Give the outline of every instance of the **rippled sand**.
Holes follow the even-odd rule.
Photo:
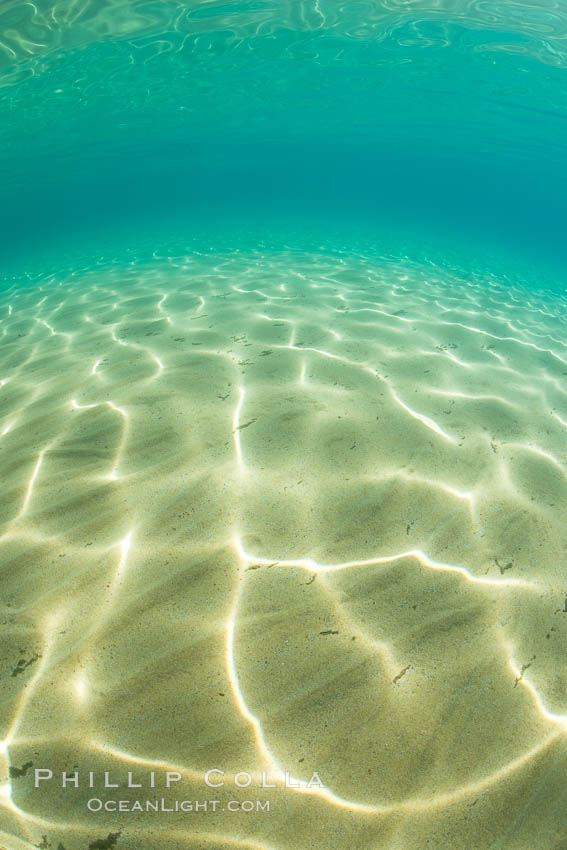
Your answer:
[[[286,252],[162,259],[146,265],[96,267],[9,290],[0,299],[0,522],[2,653],[0,772],[1,847],[85,850],[89,847],[326,850],[436,848],[564,848],[567,702],[566,646],[567,350],[566,300],[418,264]],[[220,800],[216,812],[88,812],[87,800]],[[228,811],[230,800],[270,801],[270,812]],[[203,774],[214,767],[226,772],[224,788],[207,788]],[[77,771],[80,787],[61,789],[61,771]],[[53,770],[54,778],[33,789],[36,768]],[[252,775],[252,786],[238,789],[232,779],[240,770]],[[170,791],[163,789],[167,770],[182,774]],[[324,786],[297,790],[316,772]],[[120,788],[103,790],[104,770]],[[143,789],[125,788],[128,770]],[[276,787],[259,789],[262,771]]]

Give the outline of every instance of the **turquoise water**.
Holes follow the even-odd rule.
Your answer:
[[[567,3],[563,0],[226,0],[0,0],[0,850],[426,850],[563,850],[567,828],[567,604],[565,575],[567,480],[567,239]]]
[[[566,187],[567,96],[565,86],[567,12],[559,5],[506,2],[335,2],[179,3],[161,2],[8,3],[0,14],[0,101],[2,109],[0,195],[4,215],[2,250],[5,261],[28,264],[35,256],[82,244],[116,253],[135,234],[180,225],[214,234],[240,226],[301,235],[310,230],[349,232],[365,223],[378,239],[386,229],[391,246],[416,240],[442,252],[455,239],[476,258],[479,248],[538,263],[565,264],[562,206]]]

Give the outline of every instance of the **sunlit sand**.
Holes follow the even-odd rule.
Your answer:
[[[13,286],[0,297],[0,545],[4,634],[0,724],[0,845],[12,850],[42,846],[78,850],[113,831],[128,848],[296,849],[466,847],[489,847],[487,834],[503,835],[522,812],[505,848],[555,847],[554,819],[567,759],[567,679],[564,662],[567,609],[565,577],[567,473],[567,300],[504,280],[462,277],[453,269],[340,254],[260,253],[159,258],[154,263],[98,266]],[[87,800],[106,795],[88,788],[89,771],[118,783],[115,799],[219,800],[215,814],[88,812]],[[229,811],[234,800],[270,800],[270,812]],[[224,771],[225,786],[208,787],[203,778],[210,769]],[[79,787],[61,790],[61,771],[79,772]],[[55,777],[33,788],[32,771],[48,767]],[[181,776],[173,791],[162,787],[167,771]],[[239,771],[252,775],[250,788],[234,784]]]

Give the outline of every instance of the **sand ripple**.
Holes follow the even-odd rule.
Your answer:
[[[144,265],[94,267],[10,289],[0,300],[1,613],[3,634],[0,753],[1,844],[12,850],[31,847],[267,848],[555,848],[560,824],[567,713],[564,501],[567,497],[567,342],[564,299],[504,281],[460,277],[453,269],[343,255],[260,253],[164,258]],[[157,797],[221,801],[216,813],[91,813],[89,798],[143,800]],[[100,788],[104,770],[120,780],[178,771],[181,783],[169,791]],[[270,813],[228,811],[229,800],[270,800]],[[225,787],[207,788],[203,774],[214,767],[226,772]],[[80,770],[80,788],[60,789],[60,771]],[[52,768],[56,779],[33,789],[34,768]],[[251,788],[236,788],[232,777],[241,770],[253,775]],[[304,787],[316,771],[325,787]],[[258,788],[264,771],[276,787]],[[88,770],[97,776],[95,791],[87,787]]]

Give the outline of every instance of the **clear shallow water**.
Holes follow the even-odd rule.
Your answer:
[[[567,11],[561,3],[409,2],[170,3],[4,3],[0,8],[0,206],[2,210],[0,318],[0,609],[3,638],[0,746],[0,846],[20,848],[260,848],[267,850],[559,849],[564,845],[567,694],[563,662],[567,637],[564,506],[567,495],[567,353],[564,235]],[[153,811],[145,804],[219,799],[217,811]],[[231,799],[269,802],[270,811],[229,810]],[[122,812],[89,810],[92,800],[127,800]],[[212,789],[204,779],[211,767],[226,771],[226,786]],[[78,770],[79,788],[61,788],[61,772]],[[38,768],[53,771],[53,779],[32,787]],[[237,772],[251,773],[252,788],[237,788]],[[165,789],[167,770],[180,773],[179,785]],[[298,791],[316,773],[324,786]],[[104,788],[104,770],[120,790]],[[259,788],[263,771],[276,787]]]
[[[464,240],[511,248],[512,253],[546,255],[563,262],[562,207],[565,190],[566,95],[564,86],[566,13],[561,4],[495,3],[404,3],[272,2],[255,4],[173,3],[5,3],[0,13],[0,81],[4,119],[0,133],[5,252],[25,252],[39,239],[62,243],[72,227],[83,240],[102,225],[113,231],[135,219],[137,228],[164,219],[207,217],[215,227],[218,215],[290,220],[327,214],[345,226],[353,216],[397,224],[403,232],[428,230],[445,245],[453,230]]]

